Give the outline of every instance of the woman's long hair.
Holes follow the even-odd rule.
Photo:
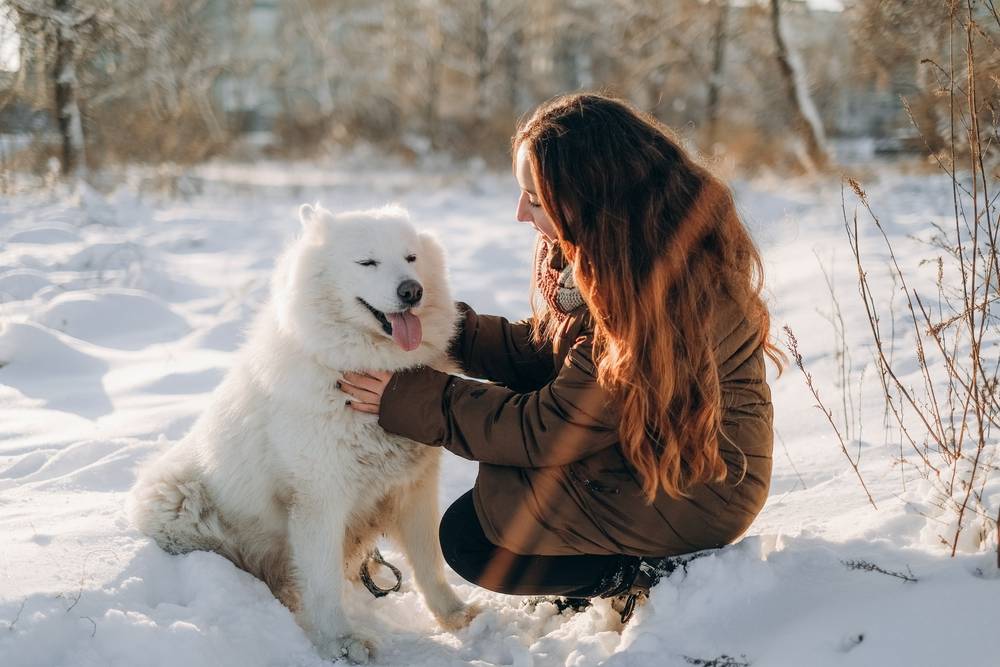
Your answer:
[[[738,216],[729,188],[687,156],[664,125],[620,100],[596,94],[573,94],[556,98],[542,105],[519,127],[512,141],[515,156],[520,145],[526,145],[542,206],[555,225],[563,253],[574,264],[576,281],[595,321],[594,353],[599,383],[617,397],[621,408],[620,433],[622,452],[639,475],[646,498],[651,502],[661,486],[670,497],[681,498],[692,484],[724,480],[728,470],[720,453],[721,401],[714,332],[716,313],[725,294],[739,305],[768,357],[781,369],[783,354],[769,341],[769,313],[760,296],[764,278],[759,253]],[[552,312],[537,312],[536,336],[552,336]]]

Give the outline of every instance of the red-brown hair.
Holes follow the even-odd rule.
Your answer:
[[[622,452],[639,475],[646,498],[651,502],[661,486],[670,497],[683,497],[690,485],[726,479],[727,467],[720,453],[721,397],[713,331],[721,300],[726,296],[740,304],[768,357],[781,369],[783,355],[769,339],[770,316],[760,294],[764,282],[760,255],[737,214],[730,189],[688,156],[664,125],[621,100],[597,94],[571,94],[547,101],[520,125],[512,141],[515,156],[520,145],[526,145],[541,204],[556,227],[563,254],[574,263],[575,279],[595,321],[594,347],[599,383],[616,397],[621,409],[620,434]],[[536,334],[552,336],[552,312],[538,311]]]

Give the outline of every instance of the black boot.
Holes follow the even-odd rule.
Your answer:
[[[603,598],[612,598],[611,607],[619,613],[623,624],[627,623],[631,617],[637,604],[644,602],[648,597],[651,589],[659,580],[663,573],[659,566],[664,559],[648,558],[638,558],[624,562],[622,569],[615,576],[615,584],[599,596]]]
[[[533,596],[526,598],[521,605],[532,609],[542,602],[550,602],[555,605],[559,614],[568,609],[575,613],[585,610],[591,606],[591,602],[590,598],[558,596]]]

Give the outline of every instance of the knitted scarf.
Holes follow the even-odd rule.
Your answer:
[[[566,262],[558,243],[548,241],[541,237],[536,247],[535,268],[536,286],[547,304],[559,320],[563,320],[569,314],[584,304],[583,298],[573,279],[573,265]]]

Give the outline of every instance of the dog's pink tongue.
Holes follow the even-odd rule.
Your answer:
[[[422,338],[422,327],[419,318],[409,311],[405,311],[400,313],[387,313],[387,316],[392,326],[392,334],[395,341],[400,347],[406,351],[411,351],[415,349],[420,345]]]

